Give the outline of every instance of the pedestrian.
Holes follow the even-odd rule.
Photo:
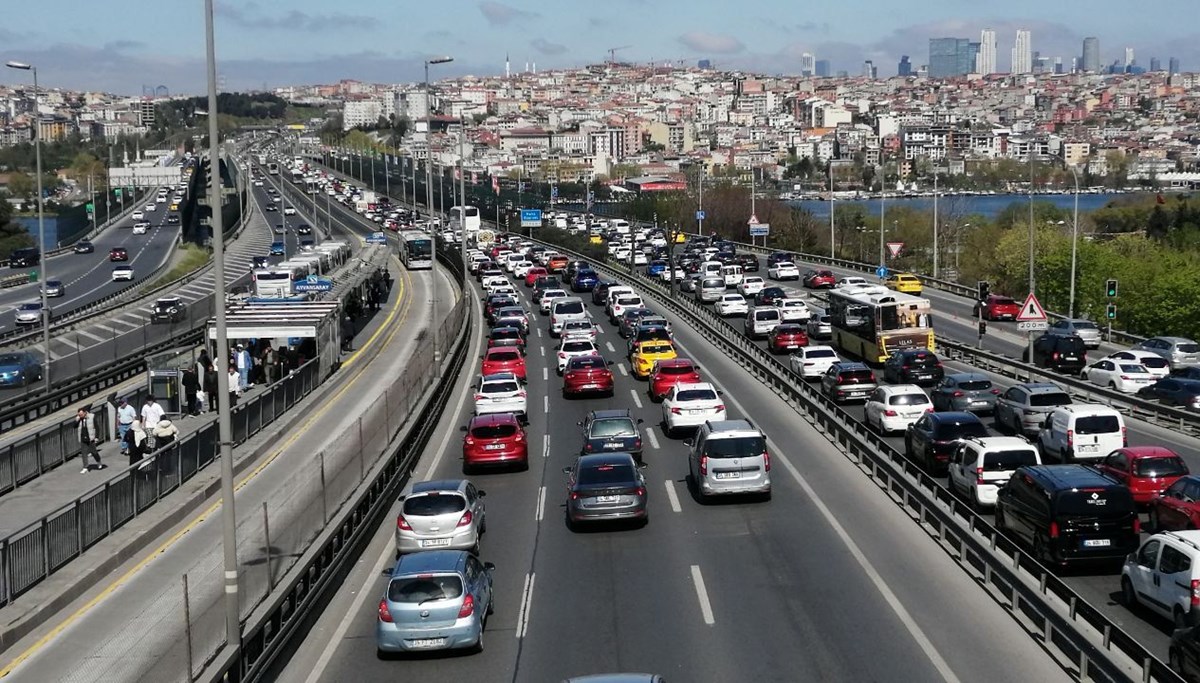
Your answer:
[[[139,420],[135,419],[130,428],[126,433],[123,440],[129,460],[129,465],[135,465],[146,455],[147,439],[147,433],[143,427],[143,423]]]
[[[196,371],[198,376],[203,377],[206,372],[212,368],[212,362],[209,356],[207,348],[202,348],[196,363]]]
[[[137,417],[137,412],[135,408],[129,404],[125,397],[120,397],[118,401],[117,418],[118,440],[122,445],[122,452],[126,451],[125,442],[125,436],[130,427]]]
[[[77,436],[81,445],[81,459],[84,466],[80,473],[85,474],[93,468],[87,462],[87,458],[90,454],[95,460],[95,469],[104,469],[108,466],[102,463],[97,447],[99,441],[95,418],[88,405],[83,405],[77,411]]]
[[[218,404],[217,393],[218,376],[217,371],[211,363],[205,373],[203,385],[205,394],[208,401],[208,410],[216,413]]]
[[[182,412],[187,415],[195,415],[197,412],[197,393],[200,389],[200,383],[196,371],[190,367],[184,370],[181,382],[184,390],[185,404]]]
[[[154,425],[161,419],[165,411],[157,402],[153,395],[149,395],[141,410],[140,416],[144,425]]]
[[[262,365],[265,377],[265,382],[269,385],[274,383],[278,376],[278,359],[277,354],[272,345],[267,344],[262,357]]]
[[[231,408],[236,405],[238,396],[240,396],[242,392],[239,381],[240,377],[236,368],[230,365],[227,376],[229,401]]]
[[[250,385],[250,380],[249,375],[252,368],[252,358],[248,350],[246,350],[243,344],[239,343],[236,347],[235,359],[236,361],[236,370],[239,377],[239,388],[243,390],[247,389]]]
[[[153,429],[156,450],[163,448],[176,440],[179,432],[177,427],[168,419],[164,417],[157,423]]]

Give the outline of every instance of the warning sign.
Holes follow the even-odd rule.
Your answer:
[[[1026,298],[1016,319],[1018,321],[1046,321],[1046,315],[1044,310],[1035,295],[1031,292]]]
[[[892,258],[897,257],[902,250],[904,246],[904,242],[887,242],[887,247]]]

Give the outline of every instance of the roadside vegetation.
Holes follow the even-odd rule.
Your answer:
[[[211,260],[211,255],[208,249],[191,243],[186,243],[178,247],[173,257],[173,264],[165,274],[160,277],[151,285],[150,289],[156,288],[178,279],[202,267]]]

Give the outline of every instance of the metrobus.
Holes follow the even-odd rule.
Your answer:
[[[403,235],[400,247],[400,257],[405,266],[410,270],[433,269],[433,244],[432,239],[429,235],[419,232],[410,232]]]
[[[279,167],[277,163],[271,162],[267,164],[267,173],[271,175],[278,175],[279,171]]]
[[[462,216],[464,208],[461,206],[452,206],[450,216],[452,221],[457,221],[462,228],[465,237],[476,234],[481,229],[481,218],[479,208],[474,206],[465,206],[465,222]]]
[[[931,322],[931,307],[929,299],[885,289],[881,286],[861,286],[830,290],[828,294],[828,310],[834,343],[847,352],[871,363],[883,363],[894,351],[918,348],[935,351],[935,337]]]
[[[293,297],[295,293],[293,285],[299,274],[299,269],[288,267],[273,266],[265,269],[257,269],[252,272],[255,296],[264,299],[287,299]]]

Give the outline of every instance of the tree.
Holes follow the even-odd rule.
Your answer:
[[[615,178],[627,178],[642,176],[642,168],[636,164],[628,163],[620,163],[613,166],[611,176]]]
[[[34,197],[36,191],[35,180],[32,175],[19,171],[15,171],[9,175],[8,192],[11,197],[27,201]]]
[[[1147,236],[1153,239],[1160,240],[1165,239],[1172,227],[1172,220],[1162,206],[1156,204],[1150,214],[1146,228]],[[1181,208],[1186,205],[1180,204]]]
[[[13,206],[7,201],[0,201],[0,258],[7,259],[13,250],[34,245],[34,239],[20,224],[12,220],[13,212]]]

